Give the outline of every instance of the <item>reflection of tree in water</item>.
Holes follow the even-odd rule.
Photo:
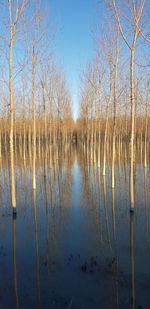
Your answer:
[[[72,175],[72,170],[71,172],[73,161],[74,161],[73,156],[74,154],[71,148],[67,148],[64,154],[60,150],[57,154],[57,159],[51,157],[51,164],[49,167],[49,157],[43,166],[41,166],[37,172],[37,179],[38,185],[41,189],[41,205],[45,204],[45,213],[46,227],[47,259],[48,261],[48,252],[49,242],[53,240],[53,245],[56,245],[56,240],[58,240],[60,235],[60,227],[62,227],[65,222],[67,215],[67,209],[71,203],[71,197]],[[47,164],[47,166],[44,165]]]
[[[101,255],[109,257],[109,261],[103,264],[103,272],[107,267],[107,274],[112,283],[113,297],[114,306],[118,307],[119,302],[122,300],[121,287],[121,275],[124,279],[126,270],[123,266],[122,259],[123,253],[121,252],[122,248],[128,251],[128,261],[126,267],[130,268],[130,276],[128,276],[128,296],[130,296],[130,304],[134,309],[135,299],[135,292],[136,268],[138,264],[136,257],[134,237],[138,232],[142,240],[146,238],[145,251],[149,246],[148,232],[149,230],[149,208],[148,204],[149,198],[149,176],[148,169],[143,169],[143,166],[137,164],[135,171],[135,206],[137,210],[136,220],[133,223],[128,211],[129,191],[129,178],[128,159],[126,155],[127,151],[125,146],[120,147],[122,154],[116,158],[116,188],[111,191],[110,172],[111,170],[109,164],[107,167],[107,173],[105,177],[102,176],[102,168],[97,167],[97,162],[91,162],[91,158],[90,149],[88,152],[80,146],[76,149],[75,147],[66,147],[63,152],[62,149],[56,149],[56,156],[47,149],[46,153],[43,151],[40,155],[37,155],[36,170],[37,181],[36,202],[36,206],[31,203],[32,191],[30,186],[32,174],[32,167],[30,159],[26,152],[25,160],[20,159],[16,165],[17,191],[20,198],[18,206],[18,219],[25,224],[25,237],[27,242],[33,241],[29,238],[35,239],[36,246],[36,259],[37,289],[40,291],[42,271],[40,267],[45,267],[47,271],[47,279],[53,269],[52,260],[57,262],[61,253],[60,243],[62,235],[66,235],[64,232],[70,219],[71,212],[72,182],[73,165],[76,159],[80,169],[81,181],[81,196],[82,202],[79,206],[84,207],[82,213],[86,212],[86,217],[88,228],[92,228],[93,235],[97,232],[98,245],[101,249]],[[9,193],[9,177],[7,160],[2,158],[7,167],[1,169],[1,181],[2,185],[6,184],[6,187]],[[107,163],[111,162],[111,150],[109,147],[107,157]],[[7,233],[7,227],[5,225],[3,235]],[[124,234],[130,235],[126,242]],[[4,220],[1,224],[1,231],[3,230]],[[95,158],[98,158],[98,152],[96,151]],[[138,246],[143,248],[139,241]],[[4,202],[2,190],[2,203]],[[143,199],[144,205],[140,203]]]
[[[145,211],[146,225],[145,223],[146,229],[146,243],[148,244],[150,240],[149,237],[149,210],[148,206],[149,194],[149,186],[148,181],[147,168],[144,168],[144,175],[143,190],[144,193],[143,194],[144,201]]]
[[[40,268],[39,251],[39,235],[38,228],[37,213],[36,196],[36,190],[33,190],[33,199],[34,221],[35,237],[36,254],[36,277],[37,293],[38,303],[40,306],[41,302],[41,297],[40,280]]]
[[[134,243],[134,219],[133,215],[130,215],[130,259],[131,275],[131,309],[135,309],[135,302],[136,304],[135,299],[136,296],[135,291],[135,260]]]
[[[111,200],[107,198],[107,195],[110,196],[110,187],[106,185],[109,178],[109,174],[102,178],[101,171],[95,164],[91,164],[90,160],[84,157],[84,153],[80,150],[78,153],[78,163],[80,167],[82,180],[82,203],[95,210],[95,222],[99,227],[101,244],[103,242],[103,246],[105,246],[105,232],[107,236],[106,240],[109,246],[112,259],[109,265],[109,270],[111,274],[112,278],[113,290],[113,303],[115,308],[119,308],[120,300],[119,292],[120,286],[119,286],[122,279],[123,275],[120,268],[120,262],[118,254],[118,245],[120,245],[118,238],[120,225],[122,220],[119,214],[119,211],[123,212],[122,207],[125,206],[126,211],[126,204],[128,200],[129,182],[129,178],[127,177],[128,171],[126,169],[127,159],[125,155],[125,147],[123,150],[123,158],[121,164],[121,156],[117,168],[117,187],[119,188],[120,200],[124,203],[121,205],[117,204],[117,208],[116,210],[115,195],[115,189],[112,189],[111,196]],[[135,308],[135,282],[134,249],[134,243],[133,220],[132,216],[127,216],[128,212],[125,216],[127,222],[128,232],[130,236],[130,255],[131,291],[131,295],[130,302],[131,308]],[[125,184],[124,193],[123,190],[123,184]],[[125,180],[122,183],[122,177]],[[144,192],[145,198],[146,202],[146,194]],[[111,204],[111,213],[110,210],[110,202]],[[135,189],[135,182],[134,184],[134,191]],[[146,176],[143,178],[146,179]],[[145,183],[144,186],[145,189]],[[93,211],[92,214],[93,217]]]
[[[88,207],[89,209],[93,209],[92,215],[90,211],[89,216],[94,216],[94,221],[97,227],[99,234],[99,238],[101,246],[101,255],[105,254],[103,251],[109,252],[109,256],[111,257],[108,268],[112,281],[112,290],[113,296],[112,303],[115,307],[113,308],[119,308],[119,298],[118,275],[118,257],[117,250],[116,227],[115,200],[115,191],[113,188],[111,200],[107,200],[107,193],[108,188],[106,183],[107,179],[106,176],[102,176],[100,168],[97,168],[95,164],[92,165],[91,162],[89,161],[84,161],[84,157],[79,157],[78,159],[80,166],[82,181],[82,188],[83,186],[82,195],[82,203]],[[109,203],[113,204],[112,205],[111,209],[112,215],[109,210],[110,206]],[[79,154],[83,154],[80,151]],[[90,162],[88,165],[87,162]],[[107,266],[103,266],[104,268]]]
[[[80,166],[82,182],[82,203],[83,205],[87,205],[89,209],[93,209],[92,215],[93,215],[98,229],[100,233],[100,239],[102,242],[103,238],[103,230],[107,229],[106,230],[107,238],[107,243],[108,241],[110,247],[110,236],[108,215],[107,204],[106,180],[105,176],[101,181],[101,176],[99,167],[98,169],[95,164],[87,164],[88,160],[84,162],[84,157],[85,156],[81,157],[82,153],[80,150],[78,153],[79,157],[78,158],[78,163]]]
[[[93,199],[93,195],[97,195],[98,190],[97,185],[97,181],[95,169],[100,165],[98,162],[99,154],[99,150],[98,145],[94,145],[93,149],[79,144],[76,151],[76,145],[66,144],[60,146],[54,145],[47,145],[46,143],[46,148],[43,144],[41,147],[42,151],[40,152],[37,144],[36,174],[39,183],[41,183],[40,178],[42,179],[42,168],[44,165],[44,172],[47,176],[48,179],[50,173],[49,169],[52,169],[53,186],[56,186],[55,192],[59,193],[60,189],[58,186],[59,182],[62,182],[61,186],[63,186],[63,177],[65,166],[73,166],[75,158],[75,153],[77,153],[77,161],[78,165],[86,168],[86,171],[83,172],[85,178],[89,178],[90,182],[86,185],[86,179],[83,180],[83,186],[86,186],[87,195],[92,204],[94,203]],[[21,190],[25,196],[25,191],[30,191],[29,178],[32,184],[32,153],[28,147],[27,148],[24,156],[24,151],[19,150],[18,146],[16,144],[15,155],[15,169],[16,187],[18,194]],[[124,174],[126,178],[126,184],[129,178],[129,150],[128,143],[121,143],[120,141],[116,141],[116,153],[115,168],[116,186],[122,173],[122,169],[124,169]],[[1,162],[1,176],[3,180],[1,187],[4,188],[8,187],[7,193],[10,191],[9,186],[8,151],[7,146],[2,153]],[[108,144],[107,151],[106,159],[107,167],[107,174],[111,172],[111,160],[112,151],[111,144]],[[140,141],[137,145],[136,160],[136,164],[141,163],[141,145]],[[100,150],[101,152],[100,157],[103,158],[103,147],[101,146]],[[5,196],[7,199],[6,203],[9,204],[10,195]],[[93,152],[92,158],[95,160],[91,160],[91,152]],[[149,161],[149,156],[147,156],[147,165]],[[142,160],[142,167],[144,163],[144,157]],[[60,181],[55,179],[56,177],[61,179]],[[100,171],[101,175],[102,163],[101,165]],[[64,188],[61,193],[63,196]],[[59,165],[59,171],[56,171],[58,168]],[[58,183],[55,185],[55,181]],[[57,175],[55,178],[55,173]],[[63,198],[65,198],[65,193]],[[57,198],[55,196],[55,201]]]
[[[18,288],[17,271],[17,261],[16,252],[17,248],[16,241],[16,219],[14,216],[12,223],[12,240],[13,256],[13,277],[14,287],[14,291],[16,303],[16,309],[19,309],[19,301]]]

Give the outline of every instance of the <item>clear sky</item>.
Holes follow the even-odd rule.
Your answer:
[[[58,61],[58,65],[62,64],[66,77],[71,94],[73,102],[73,110],[74,114],[73,117],[76,118],[77,116],[78,104],[78,97],[80,85],[80,73],[82,69],[85,65],[92,57],[94,53],[94,44],[93,40],[92,31],[97,23],[99,18],[98,13],[98,5],[97,0],[41,0],[41,4],[43,8],[44,15],[46,7],[47,11],[47,18],[50,19],[48,23],[50,28],[52,24],[52,31],[50,30],[50,34],[56,31],[54,42],[55,56]],[[7,25],[8,19],[8,11],[4,6],[0,6],[0,16]],[[32,10],[36,4],[36,0],[33,1],[31,0],[32,6]],[[29,5],[29,12],[27,6],[27,16],[31,9]],[[6,30],[3,26],[3,36]],[[2,26],[0,24],[0,29]]]
[[[43,7],[43,15],[45,12],[45,6],[47,10],[47,18],[49,18],[49,31],[51,35],[56,29],[56,33],[54,42],[55,54],[58,64],[62,64],[71,94],[73,102],[73,117],[77,119],[78,105],[78,100],[80,88],[80,73],[88,61],[90,61],[94,54],[95,45],[92,32],[100,34],[104,32],[102,31],[108,29],[108,22],[112,22],[112,15],[109,11],[103,0],[40,0]],[[140,64],[143,63],[143,54],[146,60],[149,54],[149,48],[147,43],[139,42],[138,45],[138,53],[136,56],[136,62]],[[127,58],[129,52],[122,39],[121,59]],[[146,10],[147,16],[146,22],[147,26],[146,33],[150,33],[149,22],[149,15],[148,13],[150,9],[148,0],[146,0]],[[7,25],[8,18],[5,14],[5,8],[0,5],[0,16],[5,19]],[[34,6],[37,4],[37,0],[31,0],[31,9],[29,6],[29,12],[32,14],[30,10],[34,10]],[[118,0],[123,7],[125,2]],[[123,27],[126,31],[126,23],[123,23]],[[0,27],[1,34],[5,36],[5,32],[3,33]],[[6,31],[5,27],[2,28]],[[8,9],[6,14],[8,15]],[[131,39],[130,36],[127,38]]]
[[[74,117],[78,116],[77,115],[78,93],[79,91],[79,77],[81,69],[92,56],[93,55],[94,47],[93,41],[92,32],[91,32],[98,20],[97,5],[97,0],[46,0],[50,2],[51,14],[52,18],[55,22],[55,24],[58,29],[55,41],[55,47],[56,55],[58,58],[58,62],[62,62],[66,76],[70,87],[73,100],[73,105]]]

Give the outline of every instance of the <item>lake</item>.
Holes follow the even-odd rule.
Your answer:
[[[111,189],[111,165],[108,157],[106,169],[106,176],[102,176],[102,165],[99,169],[96,161],[88,160],[85,150],[80,146],[73,145],[65,148],[63,154],[59,150],[51,156],[43,150],[37,154],[36,165],[36,175],[37,189],[32,191],[32,162],[31,155],[26,152],[26,158],[22,159],[22,154],[15,152],[15,170],[17,205],[17,217],[13,218],[10,200],[9,160],[5,153],[0,162],[0,281],[0,308],[4,309],[15,308],[27,309],[40,308],[64,309],[133,308],[150,308],[150,185],[149,162],[146,169],[139,157],[135,165],[135,210],[133,214],[130,213],[129,164],[127,157],[116,158],[115,173],[116,184],[115,189]]]

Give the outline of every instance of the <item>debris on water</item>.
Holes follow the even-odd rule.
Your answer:
[[[87,263],[86,262],[82,265],[81,266],[81,270],[84,272],[88,271],[87,270]]]
[[[97,262],[95,258],[92,256],[91,259],[90,263],[92,267],[97,266]]]
[[[98,263],[98,257],[91,256],[89,259],[90,260],[87,260],[81,264],[79,265],[80,269],[84,272],[95,273],[95,272],[100,270]]]
[[[113,258],[112,259],[107,265],[107,267],[106,272],[109,273],[115,273],[117,270],[117,262],[115,257]]]

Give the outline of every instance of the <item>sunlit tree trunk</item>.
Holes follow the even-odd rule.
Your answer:
[[[118,46],[118,38],[117,36],[116,49],[116,55],[115,64],[114,81],[114,114],[113,131],[113,141],[112,158],[112,188],[116,187],[115,186],[115,155],[116,149],[114,148],[116,148],[115,144],[116,136],[116,107],[117,101],[116,94],[117,80],[117,76],[118,60],[118,55],[119,51]]]
[[[106,113],[106,122],[104,136],[104,143],[103,158],[103,176],[107,175],[106,174],[106,157],[107,139],[108,127],[109,115],[110,103],[112,95],[112,63],[110,63],[110,83],[109,96],[107,104]]]
[[[148,101],[149,85],[149,81],[147,84],[146,102],[146,107],[145,118],[146,116],[145,125],[145,132],[144,147],[144,166],[146,169],[147,165],[147,143],[148,127]]]
[[[32,139],[33,147],[33,152],[32,150],[33,154],[33,183],[32,182],[33,189],[36,189],[36,172],[35,168],[36,160],[36,127],[35,110],[35,59],[34,48],[33,46],[32,63],[32,106],[33,122],[33,141]]]
[[[141,35],[140,27],[139,23],[143,16],[143,11],[145,3],[145,0],[142,0],[138,2],[132,1],[129,4],[129,9],[131,13],[132,17],[132,19],[130,22],[132,26],[133,30],[132,37],[132,41],[130,45],[130,41],[127,38],[122,27],[121,19],[121,15],[118,6],[117,8],[116,0],[111,0],[111,3],[114,13],[118,26],[121,35],[123,39],[130,51],[130,92],[131,100],[130,98],[131,106],[131,128],[130,149],[130,195],[131,211],[135,210],[134,209],[134,145],[135,123],[135,85],[134,81],[135,59],[135,50],[137,42],[138,36],[140,33]]]
[[[131,133],[130,150],[131,150],[130,157],[130,194],[131,206],[131,210],[134,209],[134,141],[135,123],[135,106],[134,89],[134,52],[134,47],[131,51],[131,55],[130,70],[130,82],[131,100]]]
[[[24,162],[26,159],[26,132],[25,123],[25,119],[24,117],[23,130],[23,154]]]
[[[1,161],[2,151],[2,131],[0,129],[0,159]]]
[[[100,168],[101,164],[101,137],[100,133],[101,129],[101,121],[99,118],[98,125],[98,130],[99,128],[98,132],[99,130],[98,135],[98,168]]]
[[[13,212],[15,215],[16,211],[16,198],[15,185],[14,166],[14,145],[13,141],[14,121],[14,111],[13,92],[13,75],[12,77],[13,71],[12,67],[13,59],[13,38],[12,19],[11,4],[11,0],[9,0],[9,9],[10,27],[10,31],[9,50],[9,93],[10,111],[10,133],[9,137],[10,149],[10,173],[11,191],[11,201],[13,209]]]

